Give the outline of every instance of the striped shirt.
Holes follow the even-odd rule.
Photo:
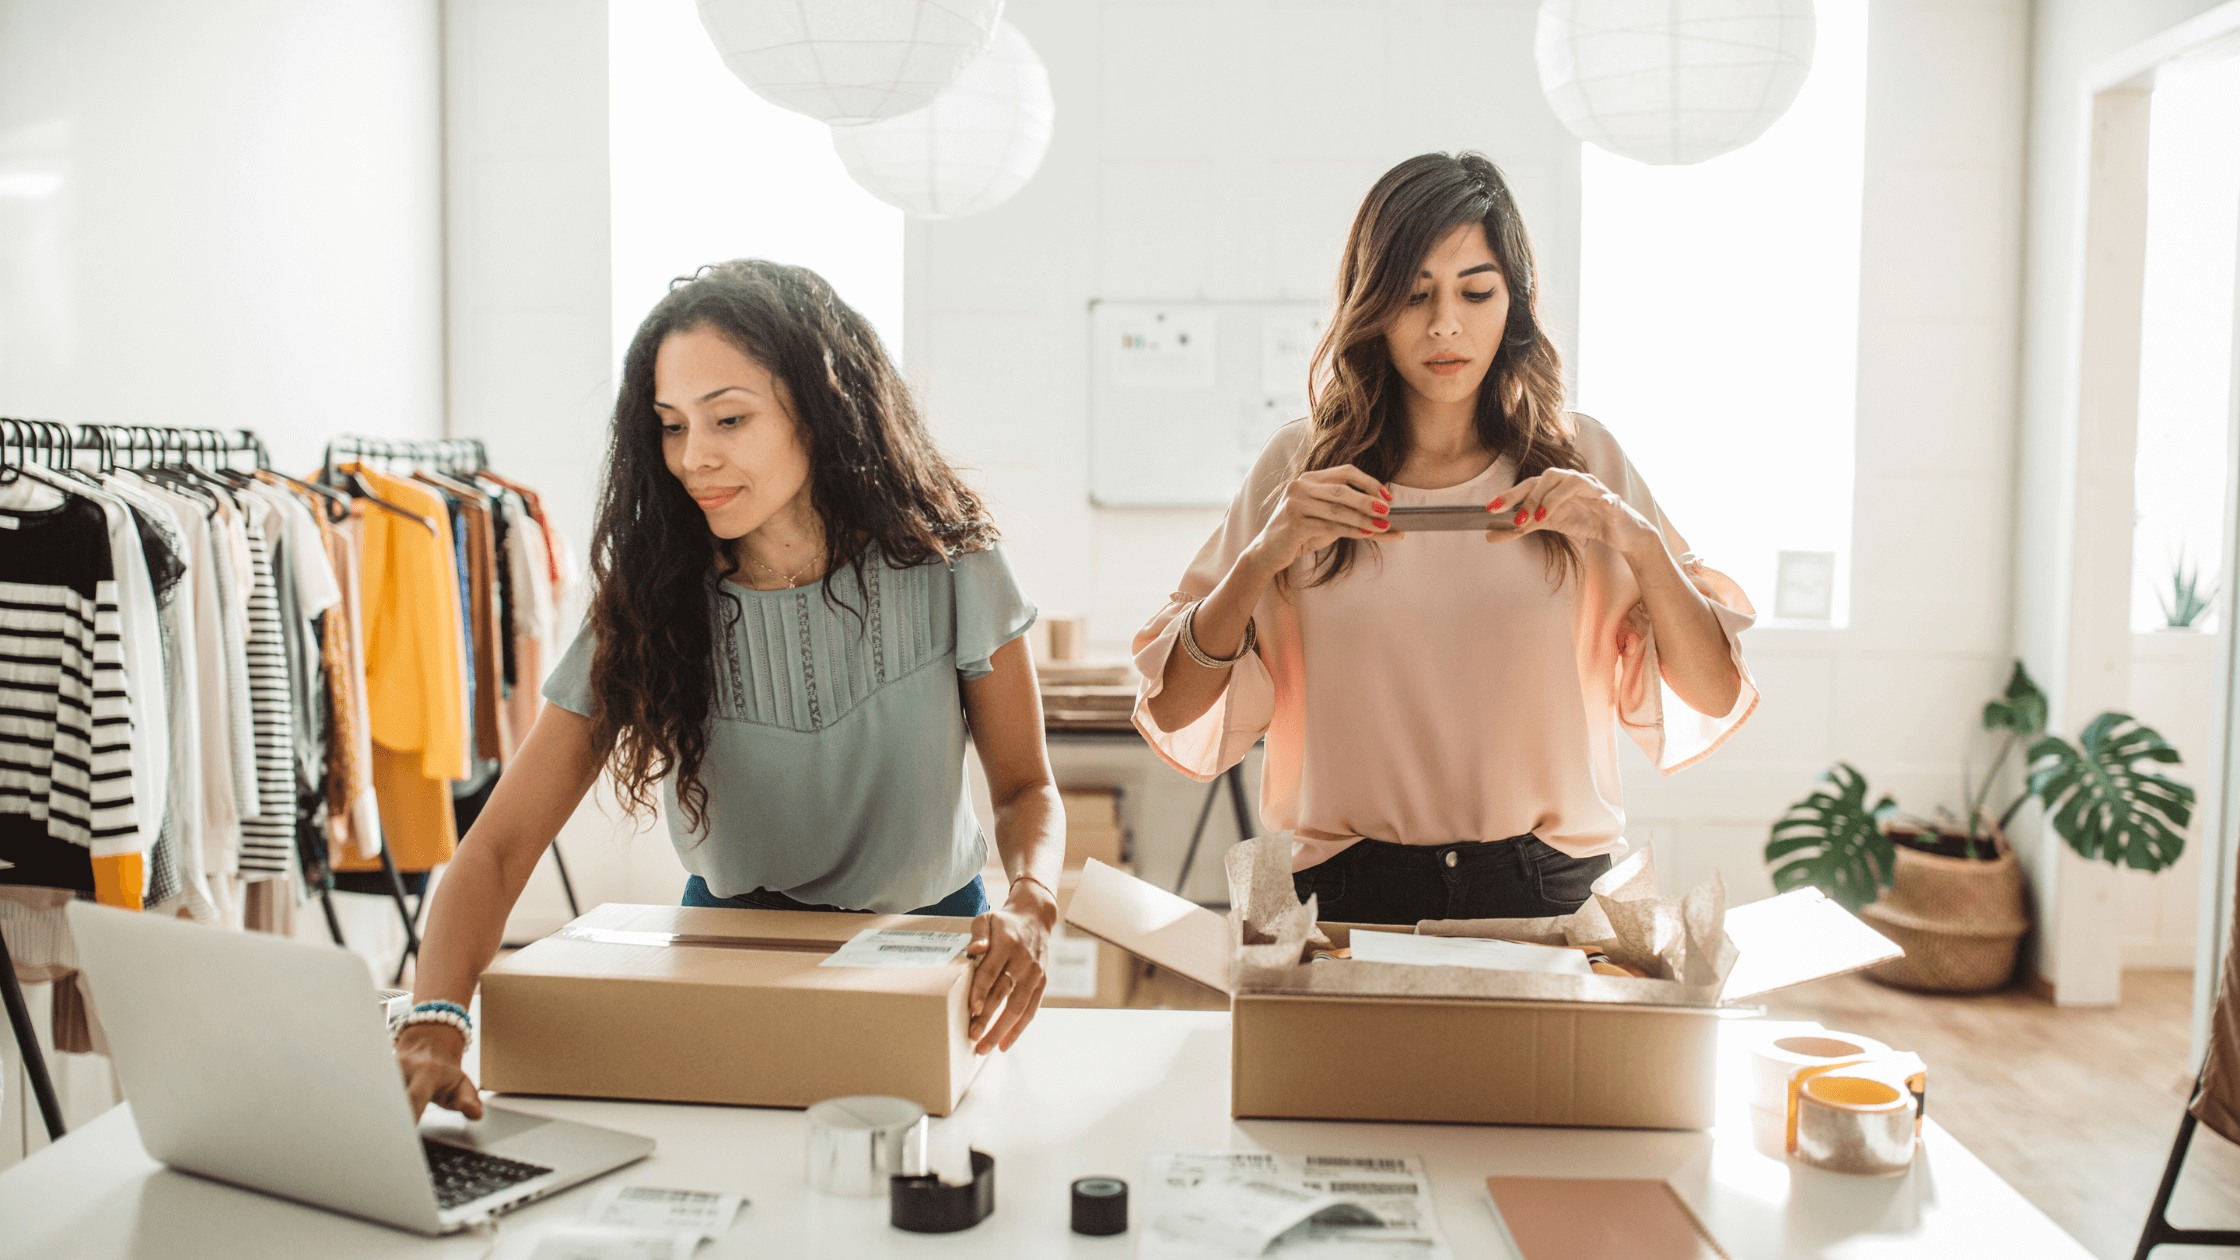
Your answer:
[[[90,500],[71,495],[60,507],[41,512],[0,512],[0,632],[0,812],[44,823],[45,835],[73,845],[129,846],[139,837],[131,786],[132,725],[115,574],[103,509]]]
[[[251,567],[246,654],[258,782],[259,814],[243,820],[239,868],[245,876],[288,873],[294,862],[296,800],[291,683],[279,610],[272,547],[278,535],[268,536],[269,504],[244,502],[244,514]]]

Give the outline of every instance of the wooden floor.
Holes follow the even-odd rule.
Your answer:
[[[1852,975],[1784,991],[1768,1004],[1773,1018],[1810,1019],[1919,1053],[1930,1066],[1929,1113],[2017,1189],[2103,1260],[2131,1259],[2191,1084],[2187,1063],[2192,978],[2183,972],[2127,971],[2122,1007],[2110,1010],[2062,1009],[2019,990],[1969,997],[1942,997],[1899,992]],[[2169,1216],[2181,1227],[2240,1228],[2240,1150],[2207,1130],[2199,1130]],[[2240,1259],[2240,1249],[2163,1248],[2155,1260]]]

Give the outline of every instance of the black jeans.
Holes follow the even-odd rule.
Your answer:
[[[1547,917],[1572,913],[1588,900],[1591,883],[1613,865],[1609,855],[1573,859],[1529,834],[1495,842],[1468,842],[1439,846],[1404,845],[1374,840],[1358,841],[1330,860],[1293,875],[1295,891],[1301,901],[1316,895],[1320,919],[1339,922],[1412,925],[1422,920]]]

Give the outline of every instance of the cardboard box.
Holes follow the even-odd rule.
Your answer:
[[[1801,890],[1728,911],[1717,876],[1682,899],[1659,896],[1646,849],[1605,874],[1582,911],[1563,918],[1418,924],[1418,933],[1595,946],[1649,977],[1580,976],[1308,959],[1314,949],[1346,945],[1355,925],[1322,923],[1292,895],[1287,838],[1267,837],[1232,847],[1227,862],[1233,909],[1224,917],[1099,863],[1086,866],[1065,918],[1070,925],[1232,998],[1232,1114],[1237,1117],[1488,1123],[1643,1128],[1704,1128],[1712,1125],[1717,1027],[1736,1002],[1780,988],[1885,962],[1903,951],[1814,890]]]
[[[1044,1007],[1118,1009],[1128,1007],[1135,970],[1133,958],[1125,951],[1079,931],[1067,931],[1064,916],[1078,888],[1081,874],[1070,870],[1063,874],[1057,894],[1060,922],[1051,942],[1050,979],[1043,998]]]
[[[1074,870],[1093,860],[1114,867],[1122,866],[1126,860],[1124,835],[1120,823],[1118,789],[1060,789],[1067,824],[1066,867]]]
[[[951,1113],[982,1062],[966,1035],[971,966],[962,956],[936,967],[823,967],[825,957],[867,928],[970,933],[971,919],[606,904],[494,965],[481,979],[481,1084],[502,1092],[801,1108],[832,1097],[875,1093],[910,1098],[937,1116]]]

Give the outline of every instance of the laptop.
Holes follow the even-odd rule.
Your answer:
[[[477,1122],[432,1108],[430,1121],[416,1126],[367,965],[350,951],[257,933],[230,932],[78,901],[68,906],[68,921],[145,1151],[173,1169],[430,1236],[458,1231],[647,1156],[655,1147],[650,1138],[493,1107]]]

